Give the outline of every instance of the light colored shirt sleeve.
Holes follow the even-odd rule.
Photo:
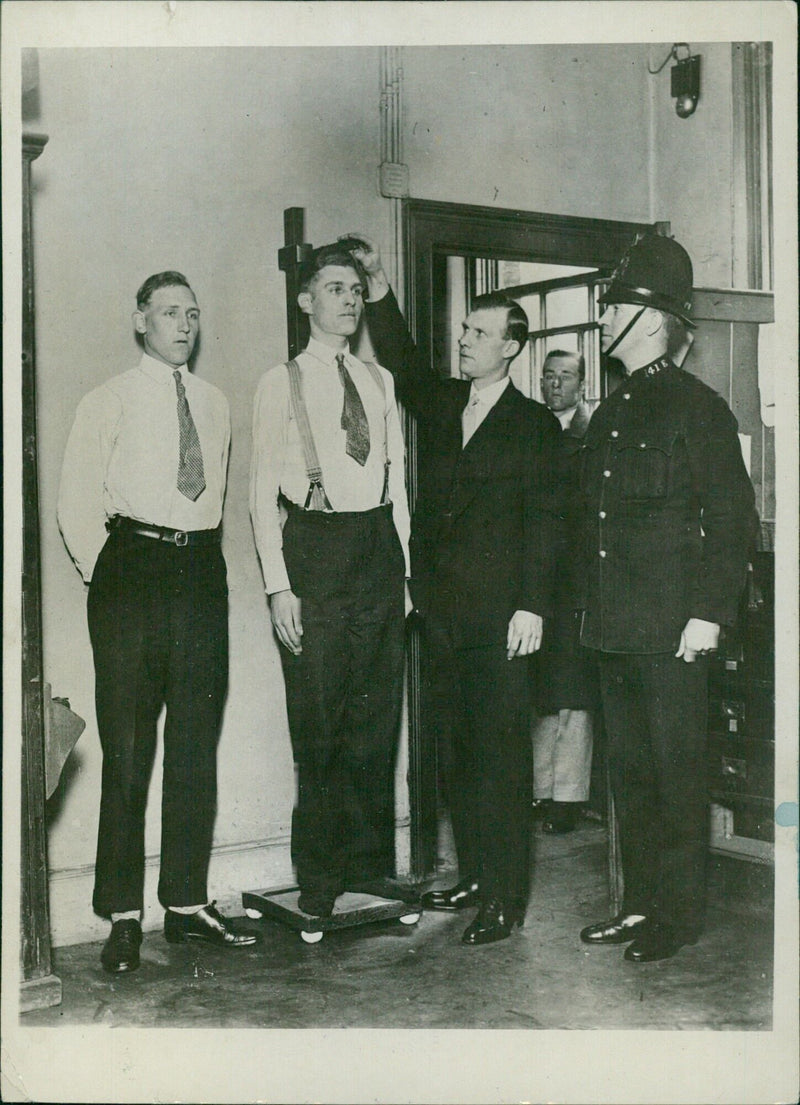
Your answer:
[[[283,555],[281,513],[278,498],[281,486],[283,462],[287,450],[289,415],[289,392],[288,377],[284,366],[278,366],[262,378],[255,396],[253,422],[253,443],[250,478],[250,511],[266,592],[270,594],[291,588]]]
[[[58,523],[67,548],[85,582],[90,583],[97,558],[107,538],[104,498],[105,479],[115,434],[122,412],[121,402],[113,392],[97,390],[88,394],[80,402],[68,440],[63,461],[57,506]]]

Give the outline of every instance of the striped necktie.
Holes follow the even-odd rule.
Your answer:
[[[364,466],[369,455],[370,447],[369,427],[362,400],[346,366],[343,354],[337,354],[336,359],[340,378],[344,391],[344,398],[340,426],[347,433],[346,451],[359,465]]]
[[[480,401],[478,394],[473,394],[469,402],[462,413],[462,448],[466,447],[477,428],[477,412]]]
[[[190,500],[195,501],[206,487],[202,453],[196,427],[187,401],[185,387],[179,370],[175,369],[173,373],[176,385],[178,422],[180,435],[179,460],[177,483],[178,490]]]

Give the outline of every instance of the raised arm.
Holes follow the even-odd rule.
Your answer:
[[[414,416],[421,420],[435,420],[441,416],[441,403],[446,401],[451,390],[435,371],[416,347],[398,305],[383,268],[378,247],[369,239],[360,234],[342,239],[343,243],[357,243],[349,250],[366,272],[368,284],[368,298],[365,304],[365,313],[371,339],[378,361],[393,374],[398,398]]]

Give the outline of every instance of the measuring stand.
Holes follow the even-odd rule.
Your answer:
[[[363,893],[345,892],[338,897],[332,914],[327,917],[314,916],[304,913],[298,906],[299,889],[294,887],[284,889],[243,892],[242,901],[247,917],[254,919],[265,917],[282,922],[299,931],[302,941],[311,944],[320,942],[325,932],[374,922],[398,919],[402,924],[415,925],[421,917],[421,910],[398,899],[386,899]]]

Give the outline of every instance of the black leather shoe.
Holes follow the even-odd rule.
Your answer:
[[[479,883],[475,879],[465,878],[450,889],[429,891],[422,895],[420,901],[423,909],[443,911],[455,911],[473,906],[480,905],[481,899]]]
[[[140,921],[133,919],[122,919],[112,924],[111,932],[101,952],[101,965],[107,972],[115,974],[128,973],[137,969],[140,964],[140,955],[139,951],[142,941],[142,931]]]
[[[533,817],[540,820],[544,818],[549,814],[552,803],[550,799],[545,798],[533,799],[532,805]]]
[[[523,926],[524,911],[522,907],[510,904],[499,899],[491,898],[480,910],[475,918],[462,935],[462,943],[472,946],[477,946],[495,942],[509,937],[515,925]]]
[[[307,890],[301,892],[298,898],[298,906],[301,911],[311,916],[324,917],[331,916],[337,896],[335,892],[327,891]]]
[[[585,943],[592,945],[623,944],[635,940],[643,934],[647,923],[647,919],[631,921],[627,914],[618,914],[614,918],[588,926],[580,932],[580,939]]]
[[[385,899],[400,901],[406,904],[420,905],[420,895],[418,889],[391,877],[385,876],[379,876],[345,883],[345,890],[355,893],[362,893]]]
[[[221,915],[213,903],[196,912],[189,914],[182,914],[168,909],[165,914],[164,934],[168,943],[182,943],[193,940],[198,940],[225,947],[240,947],[254,945],[257,941],[257,936],[253,933],[238,933],[231,926],[229,921]]]
[[[625,950],[624,959],[630,962],[641,963],[656,961],[673,957],[684,945],[696,945],[698,937],[690,935],[679,935],[669,930],[653,927],[636,938],[634,942]]]
[[[554,801],[543,821],[542,828],[543,832],[554,835],[562,835],[572,832],[576,827],[578,816],[578,803],[570,802],[558,802]]]

